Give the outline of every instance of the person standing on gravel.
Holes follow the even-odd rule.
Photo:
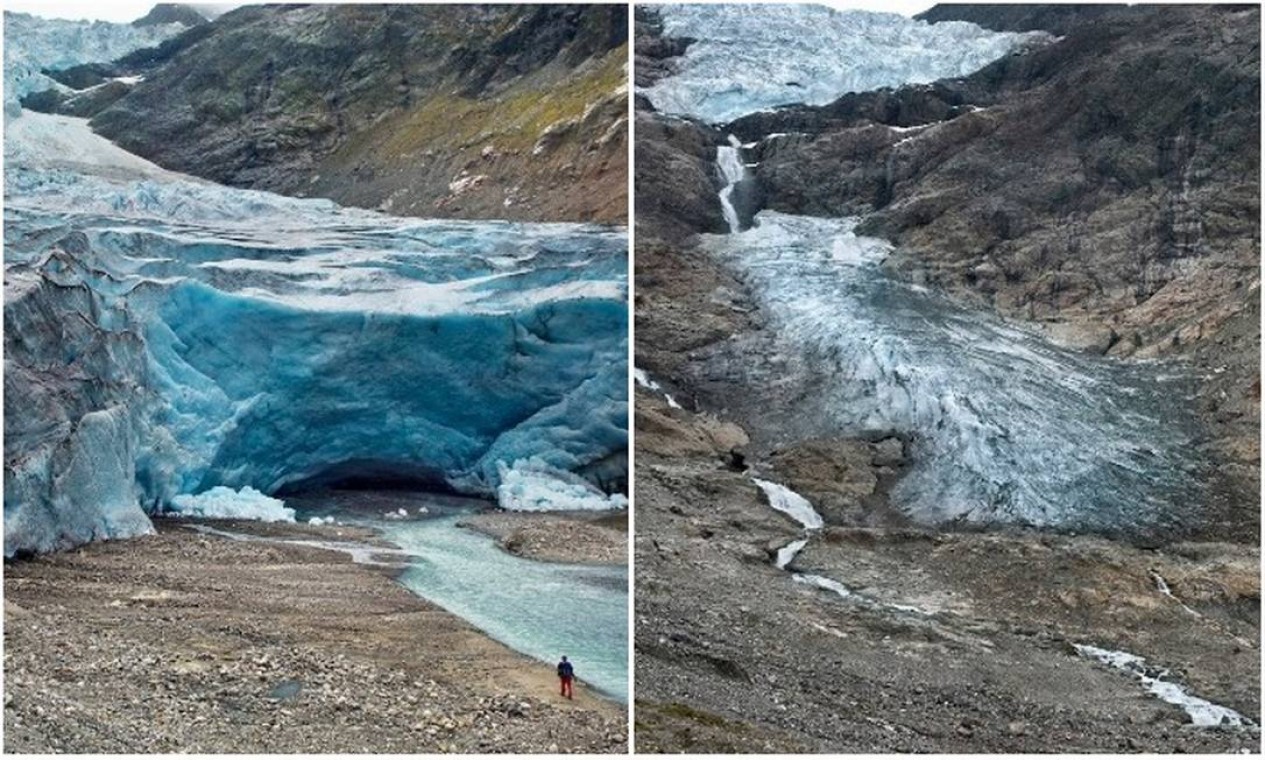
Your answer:
[[[573,699],[573,682],[574,672],[572,664],[569,662],[566,656],[562,656],[560,661],[557,666],[557,673],[560,680],[560,694],[569,699]]]

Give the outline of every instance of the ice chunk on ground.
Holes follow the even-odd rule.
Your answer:
[[[628,504],[627,499],[621,494],[607,495],[576,475],[551,467],[539,459],[517,460],[511,468],[500,464],[500,485],[497,491],[498,504],[504,509],[515,511],[555,511],[624,509]]]
[[[171,499],[172,510],[186,516],[213,518],[249,519],[265,522],[295,522],[295,511],[284,506],[284,500],[270,497],[255,489],[247,486],[236,491],[224,486],[217,486],[196,495],[187,494],[177,495]]]
[[[823,526],[823,520],[808,501],[802,496],[779,484],[753,477],[753,482],[763,490],[771,507],[786,514],[798,522],[807,530],[820,530]]]

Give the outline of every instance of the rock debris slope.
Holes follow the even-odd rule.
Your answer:
[[[848,93],[825,105],[789,105],[744,115],[726,124],[660,112],[651,93],[671,87],[706,25],[683,37],[668,35],[670,12],[637,11],[637,367],[647,380],[637,389],[637,748],[647,752],[783,751],[1254,751],[1259,742],[1258,354],[1259,11],[1246,7],[939,6],[923,18],[969,21],[999,32],[1047,32],[974,73],[928,83]],[[952,517],[956,485],[972,460],[984,467],[975,495],[1000,487],[991,509],[1023,494],[1076,504],[1045,522],[1002,510],[985,527]],[[1076,498],[1078,459],[1131,483]],[[791,493],[813,508],[825,525],[813,531],[777,510]],[[1157,493],[1170,500],[1166,531],[1117,532],[1127,522],[1149,524]],[[1139,457],[1132,465],[1102,452],[1114,441]],[[1111,376],[1136,375],[1142,391],[1134,394]],[[1051,417],[1029,429],[1017,419],[1030,412]],[[726,201],[743,232],[727,234]],[[1043,463],[1019,464],[1028,445]],[[1071,525],[1078,510],[1098,523]],[[1041,445],[1043,435],[1080,443]]]

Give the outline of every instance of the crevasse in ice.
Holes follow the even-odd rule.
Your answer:
[[[659,6],[666,36],[695,39],[679,60],[673,74],[642,90],[658,110],[722,124],[749,113],[791,103],[826,104],[847,93],[926,82],[970,74],[1028,40],[1049,38],[1045,33],[1007,33],[991,31],[967,22],[926,23],[894,14],[852,10],[837,10],[813,4],[678,4]]]
[[[403,478],[469,493],[495,495],[504,469],[523,459],[566,473],[618,460],[626,449],[626,245],[623,230],[589,225],[438,221],[396,218],[329,203],[233,189],[165,172],[95,137],[81,120],[27,113],[12,122],[6,137],[5,554],[145,532],[149,514],[220,486],[272,494],[290,485],[356,476]]]

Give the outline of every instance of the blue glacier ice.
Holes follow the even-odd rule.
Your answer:
[[[726,123],[743,115],[789,103],[826,104],[845,94],[968,75],[1027,41],[1049,39],[1045,33],[1012,33],[991,31],[967,22],[926,23],[895,14],[853,10],[838,10],[814,4],[708,4],[655,5],[662,17],[666,36],[696,39],[677,62],[675,73],[641,90],[660,112],[697,117],[711,123]]]
[[[164,171],[95,136],[81,120],[25,112],[6,131],[5,218],[5,555],[145,532],[152,514],[220,486],[268,493],[355,476],[403,478],[421,485],[491,496],[520,459],[565,472],[606,473],[621,467],[627,448],[626,240],[623,229],[586,225],[415,220],[220,186]]]
[[[173,511],[182,515],[207,518],[221,518],[252,519],[264,522],[295,522],[295,513],[293,509],[286,507],[283,500],[268,496],[248,486],[235,490],[221,485],[198,494],[182,494],[173,498],[170,505]]]
[[[41,72],[46,69],[57,70],[88,63],[108,62],[141,48],[152,47],[184,31],[186,27],[179,23],[140,26],[102,21],[49,19],[29,14],[4,11],[5,80],[4,89],[6,121],[21,112],[19,100],[27,94],[48,89],[70,90]]]
[[[892,491],[893,502],[918,521],[975,525],[1005,524],[1135,535],[1180,531],[1194,519],[1207,473],[1194,445],[1199,435],[1192,408],[1194,374],[1176,363],[1121,361],[1058,347],[1036,332],[986,314],[965,309],[925,289],[893,279],[881,266],[891,244],[853,232],[858,220],[799,217],[762,210],[753,229],[730,235],[706,236],[705,248],[733,269],[756,296],[776,341],[769,354],[797,358],[791,366],[811,377],[791,413],[779,408],[770,424],[794,438],[844,434],[904,434],[913,441],[913,466]],[[753,388],[771,380],[756,356],[748,378],[734,378]]]

